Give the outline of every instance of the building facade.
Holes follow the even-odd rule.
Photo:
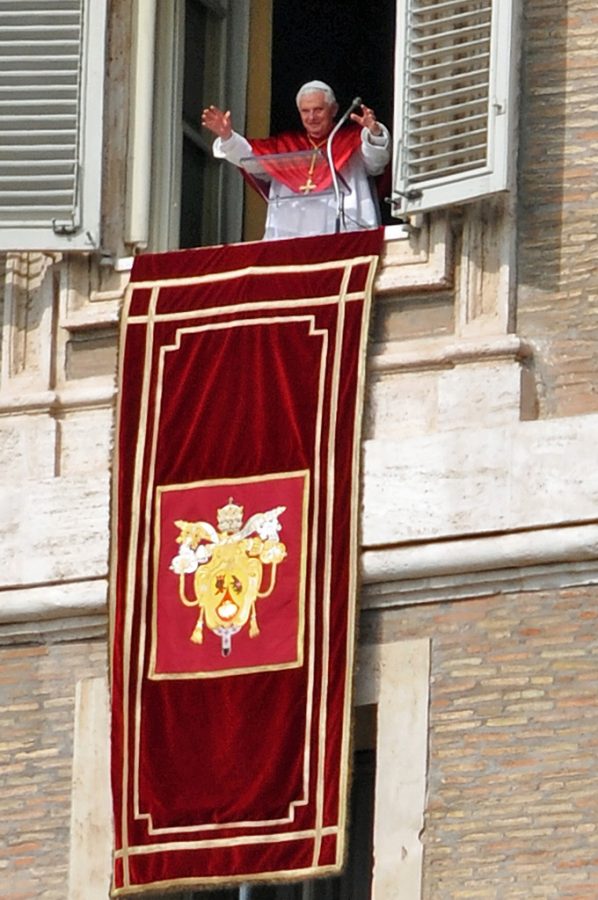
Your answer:
[[[356,744],[375,757],[372,899],[378,900],[444,900],[448,898],[595,898],[598,894],[598,640],[596,629],[598,590],[598,275],[596,271],[598,142],[597,70],[598,12],[587,0],[524,0],[520,2],[400,0],[390,5],[397,52],[393,71],[379,72],[381,103],[394,94],[394,225],[389,225],[377,281],[372,325],[363,455],[361,624],[355,692]],[[3,179],[0,410],[1,497],[0,660],[1,894],[9,900],[107,897],[109,879],[110,821],[107,696],[110,487],[119,310],[135,253],[258,237],[260,212],[234,173],[213,163],[197,121],[200,107],[211,100],[231,106],[241,129],[266,134],[273,105],[272,64],[284,3],[68,0],[49,6],[41,1],[0,9],[5,79],[0,164]],[[421,100],[419,51],[449,80],[456,130],[448,132],[441,102]],[[481,127],[460,127],[468,108],[491,110]],[[464,61],[471,51],[485,74],[481,88]],[[302,897],[325,897],[325,888],[311,885]]]

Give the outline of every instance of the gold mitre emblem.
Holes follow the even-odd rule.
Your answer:
[[[244,509],[229,498],[228,503],[217,510],[217,527],[206,521],[189,522],[177,519],[179,551],[172,561],[170,569],[179,575],[179,596],[184,606],[197,606],[199,610],[198,618],[190,640],[202,644],[204,624],[221,639],[222,656],[228,656],[232,648],[232,637],[249,622],[249,634],[251,638],[259,634],[256,606],[257,600],[270,596],[275,588],[277,567],[286,557],[286,547],[277,537],[281,529],[279,518],[286,508],[282,506],[251,516],[243,526]],[[260,591],[265,567],[270,567],[269,587],[264,591]],[[193,576],[193,598],[187,597],[187,583],[189,575]]]

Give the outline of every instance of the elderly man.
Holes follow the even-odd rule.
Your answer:
[[[338,106],[332,88],[320,81],[309,81],[298,90],[296,101],[304,131],[286,132],[270,138],[249,140],[232,130],[231,113],[211,106],[203,111],[202,124],[217,136],[213,146],[213,154],[238,166],[243,165],[242,160],[273,154],[294,154],[304,152],[299,156],[282,156],[279,163],[264,160],[264,169],[269,181],[269,199],[264,239],[272,239],[330,233],[339,230],[353,230],[376,227],[379,223],[378,204],[372,192],[370,176],[381,175],[390,158],[390,135],[385,126],[378,122],[372,109],[364,105],[350,116],[352,122],[340,129],[333,139],[332,150],[335,171],[338,175],[336,187],[326,158],[327,140],[333,128]],[[341,199],[339,216],[339,191]]]

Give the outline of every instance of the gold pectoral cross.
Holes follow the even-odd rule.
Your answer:
[[[312,154],[305,184],[304,184],[299,187],[299,191],[303,192],[306,195],[317,188],[317,184],[312,179],[316,164],[319,148],[322,144],[315,144],[310,140],[314,151]]]
[[[312,190],[316,189],[317,185],[312,181],[311,174],[309,173],[305,184],[301,185],[298,189],[305,194],[307,194]]]

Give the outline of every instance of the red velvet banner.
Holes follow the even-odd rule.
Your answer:
[[[188,888],[254,880],[293,879],[339,871],[343,861],[349,757],[358,537],[360,433],[370,296],[382,231],[364,232],[140,256],[135,263],[123,313],[113,511],[111,626],[112,714],[112,775],[115,827],[113,896],[125,896],[149,889]]]

